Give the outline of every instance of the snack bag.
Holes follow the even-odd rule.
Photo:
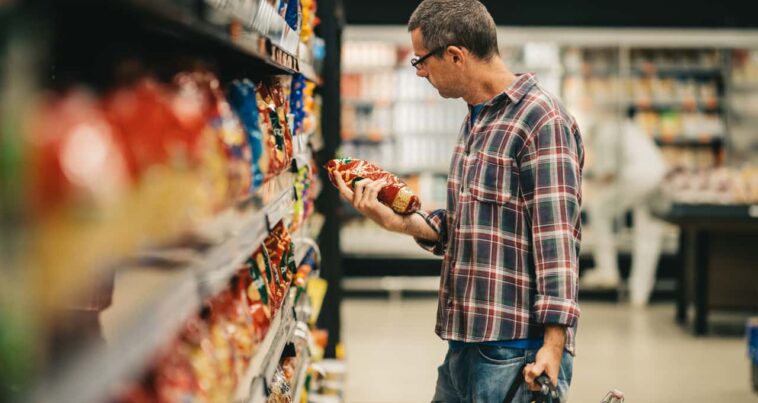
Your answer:
[[[258,188],[262,185],[264,177],[264,171],[261,164],[261,158],[263,154],[263,137],[259,121],[259,113],[256,96],[256,89],[254,84],[248,80],[234,81],[231,85],[227,93],[228,100],[232,108],[242,124],[247,135],[247,139],[252,153],[252,163],[251,167],[252,179],[252,188]]]
[[[336,187],[334,175],[340,175],[347,185],[352,189],[357,181],[364,179],[369,179],[373,181],[380,180],[385,180],[387,183],[378,194],[379,201],[393,209],[396,212],[400,214],[410,214],[416,212],[420,207],[420,199],[396,176],[386,171],[367,161],[356,159],[345,158],[331,160],[324,166],[328,171],[331,183]]]

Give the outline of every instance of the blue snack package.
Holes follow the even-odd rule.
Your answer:
[[[234,112],[242,123],[245,132],[251,149],[252,155],[251,174],[252,172],[252,188],[255,189],[261,186],[264,178],[264,174],[259,164],[263,151],[263,136],[260,128],[259,119],[259,111],[257,106],[255,85],[249,80],[236,80],[229,87],[227,95],[228,101]]]

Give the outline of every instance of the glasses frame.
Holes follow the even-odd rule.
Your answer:
[[[415,57],[411,59],[410,63],[416,70],[420,69],[421,64],[427,59],[432,56],[440,52],[446,50],[450,46],[455,46],[453,45],[445,45],[440,47],[436,48],[424,55],[419,57]]]

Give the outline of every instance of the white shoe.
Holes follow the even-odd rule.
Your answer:
[[[617,272],[593,268],[585,271],[579,278],[579,285],[580,289],[589,290],[617,290],[621,283],[619,275]]]

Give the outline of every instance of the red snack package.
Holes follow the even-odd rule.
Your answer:
[[[353,189],[356,182],[362,179],[369,179],[373,181],[379,180],[383,180],[387,183],[378,194],[378,200],[400,214],[410,214],[416,212],[420,207],[420,199],[396,176],[386,171],[367,161],[356,159],[345,158],[331,160],[324,166],[328,171],[330,180],[335,187],[337,186],[334,177],[335,174],[339,174],[348,186]]]
[[[260,115],[260,124],[263,135],[266,158],[262,158],[267,179],[277,175],[289,167],[293,154],[293,142],[287,119],[287,102],[280,84],[276,82],[270,83],[260,83],[257,88],[256,97]]]

